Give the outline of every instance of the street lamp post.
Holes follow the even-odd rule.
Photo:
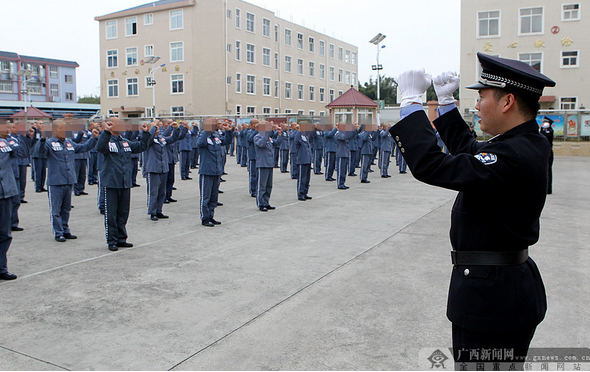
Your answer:
[[[150,73],[150,80],[148,84],[148,85],[152,87],[152,97],[153,101],[152,110],[152,115],[155,120],[156,115],[155,96],[155,87],[156,83],[155,78],[155,71],[166,66],[167,65],[163,64],[155,68],[154,69],[154,64],[162,57],[156,56],[152,56],[154,57],[149,57],[145,62],[145,63],[149,63],[152,65]]]
[[[22,79],[21,93],[23,97],[24,107],[24,121],[26,125],[27,119],[27,108],[28,94],[29,92],[27,87],[27,83],[30,81],[38,78],[38,76],[36,76],[32,77],[32,71],[26,69],[22,69],[17,72],[17,76],[20,76]]]
[[[372,70],[377,71],[377,97],[378,105],[380,105],[380,72],[383,68],[381,64],[379,64],[379,55],[381,47],[380,44],[387,36],[379,33],[372,39],[369,42],[377,46],[377,64],[372,66]],[[380,125],[380,106],[378,106],[377,111],[377,125]]]

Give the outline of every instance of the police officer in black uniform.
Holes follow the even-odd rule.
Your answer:
[[[544,318],[547,306],[544,286],[537,266],[528,255],[528,249],[539,239],[539,218],[545,202],[547,182],[547,162],[551,148],[540,133],[535,119],[539,108],[538,102],[545,86],[556,86],[554,82],[525,63],[477,53],[483,71],[478,83],[467,88],[479,90],[479,100],[476,106],[482,130],[496,136],[486,142],[477,142],[470,134],[469,128],[457,109],[452,95],[459,85],[459,79],[451,73],[444,73],[433,80],[439,103],[439,118],[433,122],[451,154],[442,153],[437,145],[436,135],[423,109],[421,97],[431,84],[431,78],[421,70],[405,71],[398,79],[402,100],[401,121],[390,132],[416,178],[424,183],[459,191],[451,215],[452,272],[446,316],[452,321],[454,356],[457,368],[475,368],[477,360],[472,357],[483,349],[503,351],[491,356],[488,362],[514,362],[513,358],[525,357],[537,326]],[[489,197],[492,203],[482,202],[482,198]]]
[[[547,194],[552,194],[552,166],[554,159],[553,147],[554,131],[552,127],[554,121],[546,116],[545,116],[543,120],[541,125],[540,132],[547,140],[551,148],[550,156],[548,162],[548,181]]]

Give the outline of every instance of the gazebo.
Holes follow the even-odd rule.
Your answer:
[[[326,106],[330,111],[330,117],[334,123],[343,123],[350,124],[359,123],[357,124],[370,123],[375,124],[377,113],[378,104],[351,86],[351,88],[339,97],[327,105]]]
[[[26,111],[24,110],[17,112],[9,117],[12,118],[16,121],[27,120],[31,119],[32,120],[38,120],[40,119],[46,121],[52,118],[52,115],[45,112],[32,106],[28,107]]]

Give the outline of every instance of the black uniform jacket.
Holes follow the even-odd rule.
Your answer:
[[[477,142],[459,113],[456,109],[439,117],[434,123],[451,154],[443,154],[437,144],[436,135],[424,111],[413,113],[391,128],[390,132],[403,155],[415,178],[425,183],[459,191],[452,210],[450,238],[453,250],[490,251],[508,251],[525,249],[537,242],[539,235],[539,219],[545,201],[547,180],[547,161],[550,151],[547,141],[538,131],[538,125],[534,120],[526,122],[486,142]],[[505,332],[530,329],[542,321],[546,311],[546,295],[541,276],[533,260],[529,258],[524,264],[512,266],[455,266],[452,273],[447,310],[447,317],[458,326],[475,331],[494,332]]]

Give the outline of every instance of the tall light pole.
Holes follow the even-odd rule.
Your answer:
[[[378,105],[380,105],[380,72],[378,72],[384,68],[379,63],[379,55],[381,47],[380,44],[387,36],[379,33],[372,39],[369,42],[377,46],[377,54],[376,58],[377,60],[377,64],[372,66],[372,70],[377,70],[377,97]],[[378,106],[377,111],[377,125],[380,125],[380,106]]]
[[[165,66],[165,64],[160,65],[156,68],[154,68],[154,64],[162,57],[159,56],[152,56],[154,57],[149,57],[145,62],[145,63],[149,63],[152,65],[150,73],[150,80],[148,84],[148,85],[152,87],[152,99],[153,97],[152,114],[152,115],[155,120],[156,115],[155,98],[155,87],[156,83],[155,78],[155,71]]]
[[[26,125],[27,119],[27,109],[28,93],[27,83],[32,80],[36,79],[40,76],[36,76],[32,77],[32,71],[26,69],[22,69],[17,72],[17,76],[20,76],[22,79],[21,93],[23,97],[24,105],[24,120]]]

